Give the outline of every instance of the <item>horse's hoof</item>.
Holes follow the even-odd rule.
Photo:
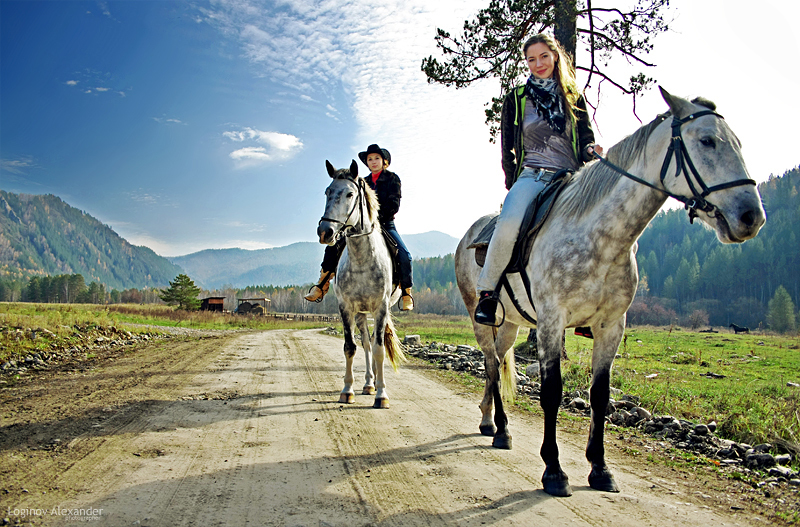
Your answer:
[[[601,469],[597,469],[593,468],[588,478],[588,481],[591,488],[601,491],[618,493],[619,490],[611,473],[607,468]]]
[[[481,434],[485,436],[494,436],[496,432],[496,427],[492,424],[488,425],[480,425],[479,428]]]
[[[340,403],[353,404],[355,401],[355,395],[352,393],[341,393],[340,396],[339,401]]]
[[[499,449],[505,449],[509,450],[512,449],[512,439],[511,435],[506,432],[501,434],[495,434],[493,439],[492,446]]]
[[[547,469],[546,469],[542,478],[543,490],[549,494],[558,497],[568,497],[572,495],[572,490],[570,484],[569,486],[568,478],[564,472],[559,470],[559,471],[549,474]]]
[[[365,386],[362,391],[363,396],[364,395],[373,395],[377,392],[374,386]]]
[[[376,398],[373,405],[373,408],[380,409],[386,409],[390,408],[389,400],[386,398]]]

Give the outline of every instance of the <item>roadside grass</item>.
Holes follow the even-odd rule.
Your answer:
[[[267,317],[252,317],[210,312],[188,312],[161,305],[116,304],[107,306],[88,304],[48,304],[0,302],[0,363],[33,353],[83,344],[83,334],[94,329],[119,328],[135,333],[152,332],[159,333],[159,329],[146,326],[161,326],[211,330],[240,329],[262,330],[283,329],[310,329],[330,325],[324,322],[274,319]]]
[[[766,333],[738,335],[724,328],[718,333],[702,333],[675,327],[629,327],[619,350],[612,374],[612,386],[640,398],[641,406],[655,414],[666,414],[696,422],[717,422],[717,435],[735,441],[753,444],[768,443],[797,452],[800,447],[800,388],[786,383],[800,384],[800,339],[797,335],[787,336]],[[401,339],[405,334],[419,334],[423,342],[476,345],[470,321],[465,317],[449,317],[432,315],[404,314],[395,318]],[[567,331],[565,344],[569,360],[561,365],[565,392],[589,389],[591,381],[591,361],[592,341]],[[526,339],[527,331],[520,331],[517,345]]]

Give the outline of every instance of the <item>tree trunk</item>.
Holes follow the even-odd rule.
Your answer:
[[[577,24],[577,0],[555,0],[554,17],[555,15],[554,32],[554,37],[559,42],[570,57],[574,66],[576,62]]]

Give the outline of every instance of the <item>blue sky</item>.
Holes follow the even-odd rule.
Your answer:
[[[505,193],[497,146],[489,143],[482,106],[498,89],[491,81],[461,91],[427,84],[419,66],[423,57],[436,53],[433,37],[437,26],[455,32],[487,2],[443,0],[290,0],[254,3],[246,0],[178,1],[0,1],[0,189],[18,193],[53,194],[104,222],[134,245],[145,245],[167,257],[210,248],[261,248],[315,240],[315,227],[324,207],[325,159],[341,168],[374,141],[391,150],[394,169],[403,180],[403,202],[396,222],[402,235],[438,230],[459,238],[475,218],[499,208]],[[755,12],[750,1],[672,0],[672,33],[658,37],[650,59],[659,66],[646,72],[675,95],[710,97],[741,140],[750,173],[759,182],[799,165],[800,156],[794,146],[800,111],[792,95],[800,85],[796,59],[800,54],[800,37],[789,23],[800,15],[796,2],[763,0]],[[627,99],[607,89],[596,117],[598,142],[608,147],[639,127]],[[644,122],[666,107],[653,89],[636,104]],[[614,65],[623,76],[640,71],[623,63]]]

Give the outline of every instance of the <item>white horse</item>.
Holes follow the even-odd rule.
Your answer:
[[[386,353],[395,370],[405,358],[394,330],[390,307],[398,301],[401,290],[392,286],[392,260],[378,220],[378,202],[376,194],[363,179],[357,177],[358,167],[354,159],[349,169],[336,169],[326,160],[326,168],[333,181],[326,189],[326,208],[317,230],[320,243],[332,245],[342,236],[346,236],[346,248],[340,259],[333,283],[343,324],[346,371],[339,402],[350,403],[355,402],[353,367],[353,359],[356,351],[354,324],[359,327],[366,360],[365,384],[361,394],[375,394],[374,408],[389,408],[389,400],[385,385],[383,366]],[[366,314],[371,314],[375,322],[371,343]]]
[[[500,448],[512,448],[501,393],[514,393],[513,349],[519,326],[536,327],[542,380],[540,403],[544,413],[544,437],[540,453],[546,466],[542,480],[545,492],[558,496],[572,495],[567,476],[560,467],[556,437],[556,417],[562,397],[561,360],[562,340],[566,328],[589,326],[594,336],[591,390],[591,423],[586,455],[592,466],[588,484],[595,489],[615,492],[619,491],[604,459],[603,431],[609,396],[611,366],[625,330],[626,314],[637,288],[638,274],[635,256],[638,238],[669,196],[684,202],[692,220],[696,217],[715,230],[721,243],[740,243],[755,236],[766,220],[758,191],[745,166],[739,141],[710,101],[677,98],[661,90],[670,110],[611,148],[603,161],[591,163],[576,173],[553,207],[549,218],[538,233],[523,272],[509,276],[497,309],[497,320],[505,320],[498,328],[473,323],[476,338],[484,353],[487,378],[484,396],[480,406],[483,416],[479,429],[486,435],[494,435],[493,446]],[[460,242],[455,257],[457,281],[466,306],[473,317],[477,303],[476,282],[481,270],[469,245],[492,217],[488,215],[475,222]],[[495,407],[494,426],[492,422],[493,401]]]

